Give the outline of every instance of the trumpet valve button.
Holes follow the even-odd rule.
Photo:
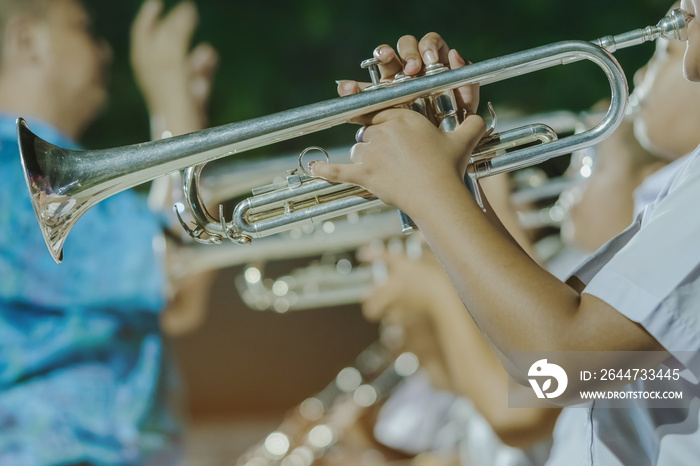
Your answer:
[[[427,76],[435,74],[449,70],[450,69],[446,66],[440,63],[437,63],[426,66],[425,71],[425,75]]]
[[[414,78],[416,76],[411,76],[407,75],[403,72],[398,72],[395,76],[393,80],[393,83],[399,83],[407,81]]]
[[[379,70],[379,65],[380,63],[379,59],[372,57],[374,58],[367,59],[361,62],[361,68],[367,69],[370,75],[370,78],[373,84],[376,85],[380,84],[381,80],[381,74]]]

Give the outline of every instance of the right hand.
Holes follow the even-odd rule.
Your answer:
[[[427,213],[432,212],[442,204],[443,199],[464,198],[473,202],[463,181],[467,167],[469,156],[484,135],[486,129],[483,119],[472,114],[452,132],[441,131],[425,117],[411,110],[392,108],[362,119],[367,125],[361,142],[351,148],[351,164],[332,164],[321,161],[312,162],[310,166],[312,174],[332,182],[348,183],[364,187],[387,204],[399,208],[410,216],[420,226],[419,222]]]
[[[474,114],[477,110],[479,98],[478,85],[468,85],[457,89],[455,93],[460,108],[464,109],[469,116],[455,131],[447,133],[441,131],[421,115],[408,110],[394,108],[357,118],[355,122],[366,125],[361,142],[355,145],[351,151],[352,165],[327,164],[319,161],[312,168],[313,174],[329,181],[348,183],[363,186],[386,203],[399,208],[416,220],[411,211],[432,207],[426,200],[441,196],[445,182],[455,186],[455,191],[461,191],[464,186],[463,180],[469,155],[485,132],[484,122]],[[391,79],[400,71],[413,76],[423,68],[423,64],[444,63],[454,69],[467,65],[456,50],[450,50],[444,40],[436,33],[429,33],[419,41],[414,36],[403,36],[398,43],[398,55],[390,46],[382,45],[375,49],[374,55],[381,60],[380,71],[382,79]],[[358,93],[367,85],[348,80],[339,82],[338,91],[341,96]]]
[[[193,2],[186,1],[179,4],[163,17],[163,0],[147,0],[141,8],[133,24],[131,32],[131,61],[136,79],[145,97],[152,119],[158,128],[154,128],[154,135],[161,137],[157,130],[168,130],[174,134],[181,134],[202,129],[208,124],[206,112],[212,86],[213,77],[218,64],[218,54],[210,44],[200,44],[190,50],[191,42],[198,20],[196,7]]]

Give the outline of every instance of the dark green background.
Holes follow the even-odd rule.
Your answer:
[[[440,32],[450,45],[474,62],[552,42],[570,39],[592,39],[656,23],[670,7],[669,0],[592,0],[579,2],[544,0],[498,1],[453,0],[433,2],[415,0],[334,2],[321,0],[263,1],[199,0],[200,20],[196,41],[208,41],[219,51],[221,59],[211,106],[211,124],[217,125],[259,116],[335,97],[335,79],[365,79],[366,73],[359,68],[360,61],[370,56],[374,46],[383,43],[394,44],[403,33],[421,36],[430,31]],[[106,147],[148,140],[148,125],[144,104],[135,86],[128,60],[128,30],[141,0],[87,1],[97,17],[97,26],[113,46],[115,57],[109,107],[85,137],[85,143],[91,147]],[[559,109],[582,110],[608,95],[607,81],[593,64],[577,64],[557,68],[485,87],[481,95],[498,106],[508,106],[530,113]],[[645,63],[653,51],[653,45],[647,44],[616,53],[630,80],[635,70]],[[310,136],[311,143],[341,145],[351,142],[354,129],[348,127]],[[280,147],[270,147],[262,153],[302,150],[305,141],[287,141]]]

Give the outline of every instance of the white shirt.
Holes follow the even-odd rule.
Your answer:
[[[578,270],[576,275],[590,283],[584,292],[592,294],[613,305],[630,319],[637,321],[643,311],[634,304],[639,299],[624,297],[640,292],[643,300],[647,292],[645,288],[623,275],[632,268],[647,266],[668,249],[686,251],[684,243],[676,243],[678,235],[693,243],[693,237],[700,241],[696,211],[692,198],[692,192],[698,193],[698,169],[700,148],[690,156],[682,157],[648,177],[634,193],[636,215],[649,210],[638,217],[634,224],[619,237],[614,239]],[[564,408],[558,420],[554,432],[554,443],[547,465],[630,464],[700,464],[700,459],[695,449],[700,440],[696,427],[684,427],[682,422],[675,422],[660,410],[650,413],[639,409],[635,412],[625,409],[602,410],[599,403],[591,413],[591,404]],[[644,327],[669,350],[675,347],[682,351],[686,344],[675,340],[675,315],[688,315],[697,322],[700,312],[698,301],[699,288],[688,285],[674,288],[665,298],[649,299]],[[662,289],[669,290],[683,272],[668,275],[655,264],[653,270],[657,271],[658,286],[653,288],[662,295]],[[653,221],[667,226],[653,229],[655,235],[662,235],[660,240],[646,230],[638,239],[631,241],[637,232]],[[644,429],[652,438],[645,438],[646,448],[641,447],[637,433]],[[685,414],[686,424],[698,423],[697,411]],[[700,264],[700,256],[687,253],[685,262]],[[660,249],[657,254],[647,257],[643,252],[645,248]],[[606,269],[612,256],[620,250],[626,251]],[[616,291],[610,290],[621,285],[616,278],[622,274],[624,287]],[[685,303],[680,307],[671,305],[679,299]],[[688,191],[684,194],[674,194],[679,189]],[[654,302],[658,303],[655,310],[649,311]],[[688,339],[692,340],[694,332],[690,329]],[[693,374],[686,371],[686,376],[694,379]],[[656,318],[650,317],[649,312],[656,312]],[[673,252],[672,257],[677,258],[679,254]],[[663,230],[668,230],[668,235],[663,235]],[[695,299],[694,306],[688,299]],[[600,436],[608,437],[601,442]],[[600,270],[604,274],[595,276]],[[617,265],[618,261],[627,265]]]
[[[668,184],[678,169],[685,164],[689,156],[685,155],[668,164],[646,177],[640,185],[635,190],[633,194],[634,202],[634,218],[648,206],[652,204],[657,198],[659,194]]]
[[[680,381],[671,383],[669,389],[679,389],[693,397],[689,408],[667,409],[647,409],[641,401],[629,400],[629,408],[605,408],[598,401],[592,409],[565,409],[564,426],[555,430],[555,445],[549,464],[644,465],[700,465],[700,360],[700,217],[697,206],[700,202],[700,146],[693,153],[661,192],[655,202],[644,210],[629,228],[608,243],[578,269],[574,274],[587,285],[584,291],[603,300],[631,320],[641,325],[684,366]],[[562,450],[557,444],[562,437],[575,437],[566,462],[562,462]],[[644,389],[643,383],[637,381],[635,389]]]
[[[383,405],[380,411],[374,427],[374,436],[381,443],[392,448],[414,455],[422,452],[445,448],[454,448],[462,434],[449,435],[450,439],[438,436],[438,432],[445,426],[450,411],[457,397],[451,393],[435,389],[431,386],[429,378],[424,372],[420,371],[404,381],[392,394]]]
[[[541,442],[525,451],[505,445],[469,400],[432,387],[426,374],[418,372],[403,382],[386,402],[380,411],[374,429],[374,436],[382,444],[413,455],[424,452],[429,452],[438,457],[442,454],[458,451],[460,464],[467,466],[529,466],[542,464],[549,453],[549,442]]]

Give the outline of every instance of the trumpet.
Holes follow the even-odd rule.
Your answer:
[[[624,72],[611,54],[615,50],[661,37],[681,39],[686,22],[682,11],[675,10],[655,25],[614,36],[608,36],[593,42],[564,41],[488,60],[466,67],[442,72],[346,97],[333,99],[262,117],[161,140],[110,149],[90,151],[73,151],[50,144],[32,133],[24,119],[18,119],[18,141],[30,198],[48,248],[56,263],[62,261],[63,245],[71,228],[89,208],[111,195],[149,181],[161,175],[183,169],[193,173],[189,180],[196,181],[197,167],[213,160],[325,129],[388,107],[408,104],[426,95],[432,95],[470,84],[485,85],[557,65],[590,60],[602,69],[611,87],[610,107],[600,124],[587,131],[541,144],[520,146],[511,152],[496,151],[485,157],[472,157],[468,171],[472,180],[528,166],[595,144],[611,134],[624,117],[628,90]],[[241,235],[224,217],[222,207],[218,223],[203,210],[194,216],[204,222],[191,231],[201,238],[207,233],[210,237],[202,241],[215,243],[227,238],[237,242],[249,242],[248,235]],[[377,201],[346,192],[350,199],[360,197],[362,206]],[[342,201],[339,210],[343,211],[350,201]],[[191,186],[194,198],[198,188]],[[317,179],[309,183],[325,183]]]
[[[237,277],[236,284],[243,301],[250,308],[258,310],[273,310],[279,313],[315,308],[319,308],[358,303],[366,294],[373,280],[373,272],[370,266],[355,266],[346,258],[341,258],[337,262],[327,263],[314,263],[302,268],[293,270],[290,274],[274,279],[265,279],[259,268],[252,266],[247,267],[242,275]]]
[[[326,254],[319,259],[304,267],[293,270],[288,274],[275,279],[264,277],[262,271],[254,265],[249,265],[236,279],[236,285],[244,303],[250,308],[260,311],[271,310],[279,313],[360,303],[366,295],[373,283],[379,283],[387,280],[387,270],[383,261],[375,261],[368,265],[355,265],[343,254]],[[404,253],[409,257],[417,258],[423,254],[421,238],[413,236],[402,239],[398,231],[384,243],[379,237],[365,243],[377,250],[385,250],[396,253]],[[397,231],[399,225],[395,222],[391,222]],[[380,215],[388,216],[389,212],[385,212]]]
[[[346,217],[303,224],[280,234],[259,239],[245,249],[231,243],[214,248],[187,241],[168,241],[166,245],[166,269],[171,280],[176,282],[195,273],[251,263],[314,256],[330,251],[350,251],[373,240],[398,239],[402,231],[392,211],[383,207],[350,213]],[[271,178],[276,173],[283,173],[289,165],[290,153],[260,160],[233,160],[207,167],[200,180],[201,190],[205,198],[215,203],[242,196]],[[353,295],[347,282],[333,265],[323,264],[305,271],[301,270],[292,273],[295,285],[307,281],[313,275],[329,286],[319,289],[318,299],[326,305],[338,305],[351,300]],[[511,200],[514,205],[531,201],[542,196],[553,197],[572,182],[565,180],[549,180],[541,169],[534,167],[517,172],[517,186]],[[514,116],[499,120],[499,127],[506,130],[539,122],[544,123],[558,134],[571,134],[580,125],[583,114],[565,111],[556,111],[523,117]],[[252,308],[285,309],[285,297],[276,296],[270,287],[254,282],[249,284],[243,276],[236,282],[249,298],[243,300]],[[288,301],[290,310],[306,308],[303,304],[312,294],[296,293],[298,300],[292,305],[293,298]],[[328,151],[335,158],[349,163],[348,147],[338,147]],[[154,181],[151,191],[156,191],[152,197],[159,199],[167,196],[161,192],[170,188],[170,184],[158,187]],[[153,208],[164,209],[165,202],[159,200]],[[354,266],[348,278],[355,277],[358,270]],[[367,287],[359,286],[354,290],[361,294]],[[293,286],[288,286],[290,297],[294,293]],[[179,173],[173,173],[178,179],[177,184],[181,183]],[[337,287],[328,280],[337,279]],[[327,268],[329,273],[322,273],[323,266]],[[297,274],[306,278],[298,281]]]

